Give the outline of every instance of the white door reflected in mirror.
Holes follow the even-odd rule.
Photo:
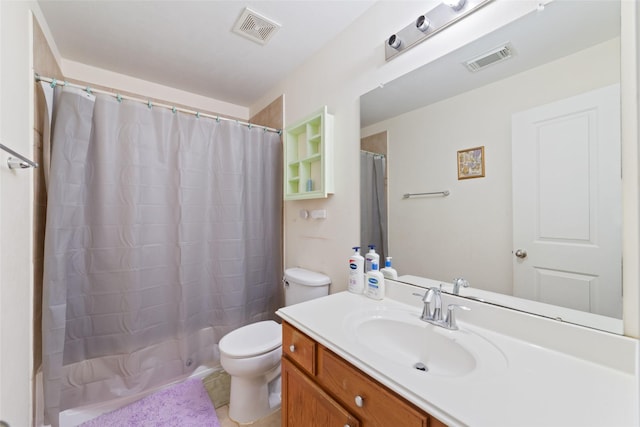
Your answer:
[[[513,231],[514,247],[528,247],[526,258],[516,251],[513,263],[514,283],[514,296],[612,317],[620,315],[622,304],[621,249],[621,217],[620,113],[619,86],[617,84],[515,114],[512,121],[513,207]]]

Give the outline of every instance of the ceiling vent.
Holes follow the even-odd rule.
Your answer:
[[[490,65],[500,62],[509,58],[513,55],[513,47],[508,43],[504,45],[486,52],[479,56],[473,59],[466,62],[465,63],[466,66],[470,71],[475,72]]]
[[[234,32],[260,44],[265,45],[270,40],[280,27],[281,25],[267,18],[248,8],[245,9],[233,27],[233,32]]]

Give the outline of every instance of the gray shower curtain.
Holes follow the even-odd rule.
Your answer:
[[[384,267],[384,260],[388,253],[387,201],[385,184],[386,164],[386,159],[384,155],[361,151],[360,156],[360,174],[361,196],[360,200],[361,216],[361,252],[363,256],[368,252],[367,245],[376,245],[376,251],[380,256],[380,269]]]
[[[247,323],[274,317],[274,311],[280,306],[282,269],[281,216],[281,142],[278,134],[229,122],[207,119],[102,95],[95,97],[77,89],[66,88],[56,96],[46,229],[43,310],[43,364],[46,421],[56,425],[61,410],[139,392],[187,374],[205,362],[220,360],[217,343],[225,333]]]

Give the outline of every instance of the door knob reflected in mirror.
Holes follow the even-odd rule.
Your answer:
[[[526,250],[522,249],[519,249],[515,251],[515,256],[519,258],[523,259],[527,257],[527,253]]]

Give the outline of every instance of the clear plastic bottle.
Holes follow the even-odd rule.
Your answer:
[[[353,293],[362,294],[364,291],[364,257],[361,256],[359,249],[359,247],[353,247],[355,252],[350,256],[349,261],[349,275],[348,290]]]
[[[375,245],[369,245],[369,251],[365,256],[365,273],[372,270],[372,263],[376,262],[376,264],[380,265],[379,258],[379,254],[376,253],[375,249]]]
[[[365,295],[370,298],[377,300],[382,300],[385,295],[385,280],[383,275],[378,269],[378,263],[372,263],[372,270],[366,273],[366,284]]]
[[[388,279],[397,280],[398,276],[397,272],[392,266],[392,265],[391,261],[392,257],[386,257],[385,262],[385,267],[380,270],[384,277]]]

